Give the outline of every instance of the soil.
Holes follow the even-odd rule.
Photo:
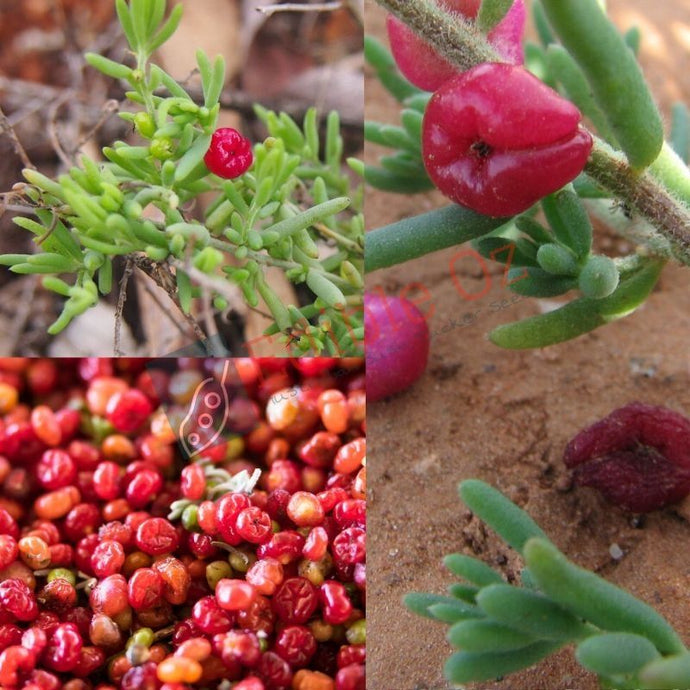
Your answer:
[[[690,504],[636,517],[611,506],[590,489],[573,489],[562,461],[564,447],[577,431],[633,400],[663,405],[690,415],[690,271],[668,265],[654,294],[637,313],[571,342],[535,351],[506,352],[488,342],[485,335],[496,325],[537,313],[544,303],[517,297],[501,286],[501,269],[491,273],[492,287],[484,298],[467,300],[458,287],[470,295],[482,292],[486,279],[473,259],[455,260],[455,281],[448,268],[459,250],[450,249],[368,276],[368,289],[380,284],[390,294],[398,294],[412,281],[419,282],[417,299],[429,318],[432,337],[428,370],[415,386],[394,398],[370,405],[367,425],[370,444],[369,546],[369,616],[368,686],[376,690],[447,690],[441,667],[452,650],[444,638],[447,627],[412,615],[401,605],[401,596],[410,591],[442,592],[453,580],[440,563],[445,554],[458,551],[478,556],[512,579],[520,565],[514,553],[470,515],[457,496],[457,483],[472,476],[492,483],[529,512],[568,556],[653,605],[690,641],[690,609],[686,602],[690,579]],[[690,73],[675,69],[689,60],[690,8],[684,0],[662,3],[645,0],[609,0],[608,8],[621,29],[637,24],[643,29],[641,63],[665,114],[674,100],[690,101]],[[499,681],[472,685],[483,690],[596,690],[597,679],[578,666],[569,647],[537,666]],[[446,202],[437,194],[399,196],[370,191],[366,205],[366,222],[371,229]],[[397,123],[397,106],[368,74],[366,118]],[[370,1],[366,7],[367,32],[383,36],[383,13]],[[604,251],[620,244],[606,235],[598,240]],[[380,150],[371,145],[366,153],[372,163]]]

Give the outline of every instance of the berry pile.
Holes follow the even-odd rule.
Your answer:
[[[362,360],[316,358],[300,360],[81,360],[0,360],[0,687],[6,690],[183,690],[190,687],[247,690],[365,690],[365,398]],[[187,458],[176,441],[191,418],[194,434],[205,442]]]

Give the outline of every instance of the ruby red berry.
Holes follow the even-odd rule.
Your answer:
[[[233,179],[240,176],[249,169],[253,161],[253,153],[250,141],[233,128],[219,128],[213,133],[210,146],[204,157],[204,162],[209,170],[220,177],[227,179]]]
[[[526,210],[541,198],[559,189],[576,177],[583,169],[592,147],[592,137],[579,124],[581,117],[578,109],[523,68],[501,63],[483,63],[445,82],[429,101],[423,121],[422,145],[425,167],[435,186],[450,199],[479,213],[496,217],[515,215]]]
[[[566,465],[573,469],[576,484],[596,488],[611,502],[629,511],[642,513],[658,509],[680,500],[690,493],[690,419],[668,408],[635,402],[618,409],[605,418],[582,431],[567,444],[564,458]]]

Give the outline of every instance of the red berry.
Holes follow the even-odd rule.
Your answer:
[[[338,625],[346,622],[352,613],[353,608],[344,586],[341,582],[330,580],[323,583],[319,590],[319,599],[321,603],[324,621],[333,625]]]
[[[163,518],[149,518],[140,524],[136,531],[135,538],[135,542],[138,548],[145,553],[152,555],[160,555],[173,552],[177,548],[179,540],[176,530],[170,522]]]
[[[352,664],[342,668],[337,672],[335,680],[335,690],[366,690],[366,677],[365,666],[362,664]]]
[[[97,584],[91,592],[89,600],[91,607],[95,613],[102,613],[113,618],[127,609],[129,605],[127,582],[123,576],[119,574],[115,574],[107,577]]]
[[[75,463],[68,453],[63,450],[57,449],[46,450],[42,455],[41,459],[36,468],[36,475],[42,486],[50,491],[65,487],[74,483],[77,477],[77,468]]]
[[[106,409],[106,417],[116,430],[123,433],[132,433],[141,427],[153,411],[153,407],[146,395],[137,389],[129,389],[115,394],[109,399]]]
[[[19,685],[22,680],[34,669],[35,661],[35,657],[29,650],[19,646],[10,646],[0,653],[0,686],[9,688],[13,688]]]
[[[204,157],[204,161],[208,169],[213,173],[225,179],[233,179],[241,175],[249,169],[253,161],[251,142],[236,130],[232,128],[219,128],[213,133],[210,146]]]
[[[441,192],[454,201],[479,213],[495,217],[510,216],[523,212],[543,197],[559,189],[572,180],[582,171],[592,147],[592,139],[588,132],[579,126],[580,112],[572,103],[564,99],[525,69],[502,63],[483,63],[447,81],[432,97],[425,111],[422,136],[423,157],[428,174]]]
[[[76,625],[72,623],[61,623],[55,630],[50,640],[43,656],[43,662],[51,669],[60,672],[72,671],[76,667],[79,662],[83,644],[81,636]]]
[[[183,468],[181,474],[181,479],[180,488],[183,496],[191,500],[198,500],[202,498],[206,489],[206,480],[203,468],[199,465],[195,464],[191,464]]]
[[[145,468],[138,471],[131,480],[127,486],[125,494],[128,502],[133,508],[142,508],[155,499],[163,487],[163,480],[159,472],[152,469]]]
[[[91,557],[91,562],[93,573],[99,577],[105,577],[119,572],[123,565],[125,560],[125,555],[123,547],[119,542],[112,540],[103,540],[95,549]]]
[[[155,570],[151,568],[138,568],[131,576],[128,582],[128,602],[136,611],[153,608],[161,604],[163,597],[164,583],[160,574]]]
[[[0,582],[0,622],[15,622],[13,621],[3,621],[2,618],[9,616],[19,621],[30,621],[35,619],[38,615],[38,607],[34,594],[24,582],[17,578],[12,578]]]
[[[256,597],[257,593],[256,589],[249,583],[244,580],[224,578],[219,581],[216,586],[215,593],[216,600],[218,604],[223,610],[230,611],[244,610],[249,606]]]
[[[221,608],[216,600],[214,596],[207,596],[200,599],[196,602],[192,610],[192,619],[197,627],[204,633],[208,635],[227,632],[232,628],[233,622],[232,616],[225,610]]]
[[[239,537],[248,542],[256,544],[266,543],[271,538],[272,532],[272,522],[270,516],[266,512],[255,506],[251,506],[242,510],[237,516],[235,525],[235,529]]]
[[[0,534],[0,570],[6,568],[18,558],[19,552],[16,540],[11,536],[7,534]]]
[[[257,675],[264,683],[266,690],[289,690],[293,675],[289,664],[277,654],[271,651],[268,651],[263,654],[255,671]]]
[[[306,623],[315,611],[318,605],[318,591],[310,581],[302,577],[293,577],[285,580],[276,592],[271,602],[272,609],[281,621],[287,624],[300,625]]]
[[[120,494],[120,466],[114,462],[108,461],[100,462],[94,473],[93,479],[95,492],[100,499],[107,501],[117,498]]]
[[[279,632],[274,645],[274,651],[294,668],[300,668],[307,665],[315,653],[317,648],[317,642],[310,630],[306,627],[299,625],[285,627]]]
[[[317,526],[323,522],[325,515],[322,505],[316,495],[305,491],[296,491],[291,497],[287,506],[287,516],[299,527],[306,527]]]

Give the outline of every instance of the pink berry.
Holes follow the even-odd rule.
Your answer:
[[[430,336],[428,326],[422,313],[407,299],[368,292],[365,296],[365,323],[367,358],[366,383],[368,400],[376,401],[404,390],[420,378],[426,367],[429,351]]]

